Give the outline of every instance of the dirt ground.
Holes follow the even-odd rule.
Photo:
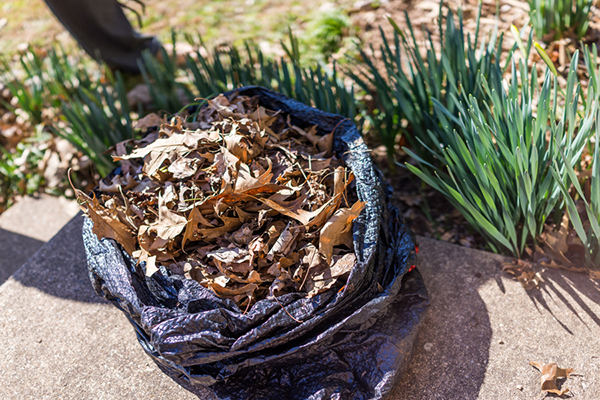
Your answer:
[[[296,30],[323,7],[335,7],[339,9],[351,9],[352,1],[342,0],[332,3],[316,0],[222,0],[218,1],[200,0],[178,0],[170,1],[144,0],[146,8],[142,15],[142,33],[156,35],[164,42],[171,40],[171,30],[192,35],[200,34],[208,45],[229,41],[240,41],[246,39],[276,42],[284,37],[289,26]],[[0,7],[0,41],[3,53],[14,53],[22,43],[31,43],[42,47],[58,41],[68,47],[76,45],[42,0],[5,0]],[[130,0],[123,3],[140,12],[142,8],[135,2]],[[133,25],[139,30],[134,13],[127,11]]]
[[[218,1],[200,0],[177,0],[171,1],[145,0],[146,9],[142,16],[142,34],[156,34],[164,42],[170,41],[171,30],[194,35],[199,33],[208,44],[249,39],[265,42],[276,43],[286,35],[288,27],[301,32],[307,22],[324,10],[337,9],[350,14],[358,37],[365,43],[376,42],[379,35],[378,27],[382,26],[386,33],[391,33],[391,26],[386,20],[386,16],[391,16],[400,26],[405,27],[404,11],[408,13],[411,22],[416,28],[423,24],[431,28],[435,27],[439,6],[438,1],[382,0],[340,0],[334,1],[310,0],[222,0]],[[68,48],[76,45],[42,0],[5,0],[0,7],[0,42],[3,54],[13,54],[24,42],[44,46],[58,41]],[[506,32],[511,23],[521,27],[528,21],[526,1],[508,0],[499,0],[499,30]],[[478,0],[464,1],[447,1],[444,3],[455,10],[460,5],[464,11],[467,31],[474,31]],[[482,32],[490,33],[495,24],[496,0],[483,0]],[[141,12],[141,7],[131,0],[124,3]],[[137,28],[136,16],[127,10],[131,20]]]

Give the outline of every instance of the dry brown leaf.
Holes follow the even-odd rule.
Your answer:
[[[242,226],[241,228],[231,234],[231,240],[238,245],[248,245],[252,239],[254,234],[253,230],[248,226]]]
[[[200,229],[196,230],[197,236],[201,239],[207,240],[211,240],[222,236],[228,232],[233,230],[237,230],[242,224],[239,218],[221,217],[222,222],[223,221],[224,225],[219,227],[211,228]]]
[[[149,233],[156,233],[157,239],[151,247],[156,249],[164,247],[168,241],[172,240],[180,234],[186,226],[188,222],[186,218],[172,211],[165,206],[161,206],[159,209],[159,218],[157,222],[150,225]]]
[[[344,208],[337,211],[327,222],[320,232],[319,245],[319,252],[324,255],[328,263],[330,263],[333,251],[333,247],[343,243],[350,248],[352,247],[352,233],[351,229],[352,225],[352,221],[358,217],[360,213],[365,207],[365,203],[358,201],[350,209]]]
[[[308,297],[311,298],[319,294],[324,292],[332,287],[337,281],[336,277],[331,279],[319,280],[312,280],[308,281],[306,285],[306,289],[308,292]]]
[[[191,210],[189,222],[187,221],[185,232],[182,241],[182,249],[184,248],[187,242],[193,238],[194,233],[197,228],[199,224],[212,228],[215,227],[210,222],[206,220],[199,209],[199,208],[195,207]]]
[[[149,176],[153,176],[166,160],[175,160],[184,156],[197,147],[197,143],[201,140],[205,140],[211,142],[217,140],[218,136],[210,135],[206,133],[186,132],[184,133],[175,133],[170,136],[160,138],[144,147],[134,150],[131,154],[124,156],[113,156],[113,160],[118,161],[139,158],[144,158],[145,160],[143,171]]]
[[[258,200],[275,210],[302,223],[306,227],[316,226],[320,225],[334,205],[335,198],[333,198],[315,211],[308,211],[301,209],[299,205],[293,208],[288,208],[270,199],[260,198]]]
[[[160,269],[156,266],[156,256],[151,256],[147,258],[146,263],[146,276],[150,277],[151,276]]]
[[[248,222],[255,221],[257,218],[256,214],[247,212],[243,210],[237,206],[235,206],[236,213],[242,222],[246,223]]]
[[[92,199],[81,191],[77,190],[76,195],[81,208],[90,218],[93,223],[93,232],[100,238],[110,238],[115,240],[122,245],[125,250],[131,254],[136,250],[136,239],[132,230],[123,223],[110,214],[107,209],[100,205],[96,197]]]
[[[321,254],[316,247],[311,243],[303,248],[304,255],[302,259],[302,264],[307,266],[307,275],[311,271],[318,267],[322,267],[323,265],[327,266],[324,259]]]
[[[226,265],[233,263],[239,263],[247,261],[250,259],[250,255],[248,251],[237,247],[232,247],[228,248],[220,249],[207,253],[206,257],[211,257],[221,262]]]
[[[298,233],[297,227],[290,221],[281,233],[275,242],[267,255],[267,260],[273,260],[275,254],[286,255],[290,250],[292,246],[295,242],[295,239]]]
[[[547,245],[552,247],[555,250],[562,253],[566,253],[568,249],[567,239],[569,231],[569,218],[568,213],[565,212],[559,228],[558,230],[550,230],[545,233],[545,241]]]
[[[531,264],[522,260],[517,260],[510,263],[504,263],[502,270],[513,275],[515,280],[519,281],[525,290],[530,290],[535,288],[539,288],[539,286],[543,280],[540,273],[533,271],[533,268]]]
[[[210,100],[206,100],[210,108],[218,112],[222,116],[227,118],[231,118],[240,119],[246,118],[246,115],[240,114],[241,113],[236,113],[234,109],[226,97],[221,94]]]
[[[320,137],[317,143],[317,147],[321,153],[325,153],[322,155],[325,157],[330,157],[332,153],[333,147],[333,142],[334,136],[333,132],[330,133]]]
[[[588,273],[590,277],[591,278],[596,280],[600,280],[600,270],[589,270]]]
[[[317,280],[325,280],[333,278],[337,278],[350,273],[356,262],[356,257],[354,253],[348,253],[343,255],[333,256],[332,264],[330,268],[326,270],[319,274],[313,276],[312,279]]]
[[[297,126],[291,125],[291,119],[289,115],[287,119],[289,125],[297,132],[301,135],[305,137],[310,141],[313,146],[317,147],[317,144],[321,138],[322,137],[317,134],[317,126],[315,125],[311,126],[307,131]]]
[[[559,268],[572,269],[577,267],[565,256],[569,249],[568,239],[569,233],[569,220],[568,213],[565,212],[560,226],[558,230],[555,230],[548,225],[545,226],[545,231],[540,237],[544,246],[543,250],[547,257],[552,260],[549,262],[542,262],[542,265],[554,268]],[[552,259],[557,262],[561,264],[554,263]]]
[[[166,171],[172,174],[174,179],[183,180],[191,177],[196,175],[198,167],[201,162],[199,159],[179,158],[170,164]]]
[[[212,290],[220,297],[233,297],[239,295],[246,295],[250,298],[254,292],[259,286],[255,283],[250,283],[238,288],[233,289],[224,287],[218,284],[211,283],[207,286]]]
[[[128,174],[124,176],[120,175],[115,175],[110,181],[110,183],[106,182],[107,179],[101,179],[99,182],[99,191],[106,193],[116,193],[122,190],[128,190],[134,188],[139,183],[130,175]]]
[[[207,253],[207,257],[212,258],[220,272],[230,278],[234,279],[237,277],[232,273],[239,274],[248,274],[253,268],[250,262],[252,257],[249,251],[238,247],[230,247],[228,248],[220,249]]]
[[[145,129],[153,127],[158,127],[161,125],[162,121],[160,117],[156,114],[154,113],[150,113],[136,122],[134,128],[137,129]]]
[[[276,115],[269,115],[267,111],[264,107],[260,106],[254,112],[248,115],[249,118],[258,122],[261,129],[270,128],[273,123],[274,123],[276,119]]]
[[[537,369],[542,373],[541,382],[541,390],[561,396],[569,392],[569,388],[559,389],[556,381],[559,378],[568,378],[569,376],[574,370],[570,368],[564,369],[558,367],[556,363],[546,364],[544,365],[540,363],[536,362],[530,362],[530,365],[534,366]]]
[[[237,134],[231,134],[225,137],[225,141],[228,151],[242,161],[242,163],[246,163],[250,161],[250,150],[252,146],[249,140],[245,137],[241,135]]]
[[[353,176],[332,153],[333,133],[318,136],[318,126],[308,127],[306,131],[290,125],[287,115],[258,106],[258,97],[235,96],[218,96],[208,102],[208,107],[200,108],[193,121],[174,118],[140,140],[127,140],[112,147],[113,158],[122,162],[122,173],[101,182],[99,199],[80,198],[86,211],[95,222],[96,234],[120,241],[137,261],[145,264],[148,277],[164,268],[187,279],[193,279],[220,296],[229,298],[241,307],[247,307],[264,297],[302,291],[313,296],[330,288],[349,274],[356,260],[352,250],[351,224],[365,205],[359,201],[350,208],[338,210],[342,203],[356,195],[346,192]],[[149,115],[138,122],[139,129],[146,129],[161,122],[156,115]],[[333,246],[344,243],[349,249],[338,248],[333,256]],[[326,234],[323,244],[319,238],[322,230]]]
[[[256,188],[267,185],[271,180],[273,175],[271,171],[272,169],[272,164],[269,159],[268,169],[261,175],[256,178],[253,177],[248,165],[246,164],[241,164],[238,173],[234,188],[234,193],[243,193]]]
[[[540,265],[554,269],[560,269],[567,270],[573,272],[587,272],[588,270],[589,269],[583,268],[579,268],[575,267],[572,263],[565,265],[557,263],[555,259],[550,259],[550,261],[540,261]]]

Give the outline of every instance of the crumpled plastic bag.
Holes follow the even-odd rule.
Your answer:
[[[354,244],[357,262],[342,290],[331,290],[311,298],[295,293],[258,301],[246,313],[230,300],[220,298],[197,282],[171,274],[163,267],[149,279],[141,266],[115,242],[109,239],[100,240],[92,232],[92,222],[86,217],[83,233],[90,278],[96,292],[121,309],[135,328],[138,341],[163,372],[187,389],[202,398],[206,398],[208,389],[219,399],[243,400],[278,399],[318,400],[323,399],[384,399],[409,364],[416,336],[428,304],[427,292],[418,270],[408,271],[416,260],[414,236],[405,225],[396,208],[390,204],[391,191],[372,162],[368,150],[355,126],[350,120],[312,108],[274,92],[258,87],[248,87],[235,90],[241,95],[259,96],[261,105],[273,110],[281,110],[291,115],[293,124],[302,127],[317,124],[320,135],[334,131],[334,151],[355,174],[357,197],[367,205],[353,225]]]

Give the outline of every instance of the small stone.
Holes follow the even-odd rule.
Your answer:
[[[501,338],[498,342],[498,344],[504,344],[504,342]]]
[[[355,12],[363,11],[367,11],[373,8],[376,8],[373,4],[372,0],[361,0],[354,3],[352,11]]]
[[[522,391],[524,387],[521,385],[517,385],[516,388],[521,391]]]
[[[24,125],[29,118],[29,115],[27,114],[21,114],[16,117],[15,123],[19,125]]]
[[[88,168],[91,164],[91,159],[87,156],[85,155],[79,158],[79,168],[82,169]]]
[[[430,351],[433,347],[433,343],[427,343],[424,345],[424,349],[427,351]]]
[[[7,123],[7,124],[15,121],[16,117],[16,115],[12,112],[9,111],[2,115],[2,122]]]
[[[505,13],[510,11],[511,10],[511,6],[508,4],[504,4],[504,5],[500,7],[500,12]]]
[[[29,48],[29,43],[25,42],[22,43],[21,43],[17,46],[17,50],[20,52],[24,52],[28,50]]]

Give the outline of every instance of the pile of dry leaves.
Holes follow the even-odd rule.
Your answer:
[[[306,292],[309,297],[323,292],[347,276],[355,263],[352,241],[352,222],[365,207],[348,188],[354,177],[333,154],[333,132],[322,136],[317,135],[317,125],[304,129],[294,125],[285,113],[263,109],[256,97],[236,96],[230,99],[221,95],[184,120],[176,116],[168,123],[163,122],[159,131],[149,134],[141,141],[126,141],[115,146],[113,159],[122,161],[121,173],[100,181],[98,192],[91,197],[77,190],[77,197],[82,208],[93,221],[95,235],[114,239],[140,262],[145,262],[146,274],[150,276],[163,266],[171,272],[197,281],[219,296],[233,299],[238,305],[248,307],[258,299],[293,292]],[[161,123],[159,116],[151,115],[140,121],[139,128],[146,128]]]

